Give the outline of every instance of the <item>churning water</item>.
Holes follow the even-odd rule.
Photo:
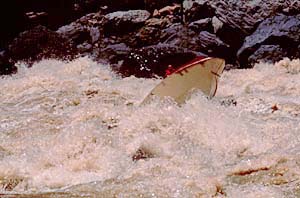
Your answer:
[[[216,97],[210,101],[199,92],[193,94],[190,100],[180,107],[168,99],[162,101],[154,98],[149,104],[139,106],[143,99],[161,79],[120,78],[106,66],[95,63],[88,58],[80,58],[70,63],[53,60],[45,60],[36,64],[31,68],[27,68],[20,64],[18,74],[12,76],[0,77],[0,185],[2,197],[14,197],[18,195],[25,197],[194,197],[228,197],[239,198],[276,197],[300,197],[300,60],[284,60],[274,65],[258,64],[254,69],[225,71],[222,76]]]

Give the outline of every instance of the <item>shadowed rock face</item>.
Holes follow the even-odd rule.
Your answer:
[[[61,35],[46,28],[42,26],[38,26],[30,30],[23,32],[16,38],[13,41],[9,46],[9,52],[8,50],[9,57],[13,58],[14,61],[26,61],[29,63],[40,60],[43,58],[57,58],[61,59],[66,60],[74,58],[77,53],[76,49],[65,39]]]
[[[297,56],[298,47],[300,43],[300,15],[290,16],[280,15],[276,15],[278,16],[271,17],[262,22],[254,33],[246,38],[244,44],[238,52],[238,57],[241,64],[250,67],[253,63],[254,58],[257,54],[261,54],[257,58],[263,59],[262,55],[263,55],[262,51],[266,51],[267,45],[277,45],[277,53],[273,54],[274,57],[273,60],[277,60],[279,55],[279,57],[286,56],[293,57]],[[266,60],[270,60],[269,53],[266,53]],[[270,47],[269,52],[274,51],[275,47]],[[280,55],[280,51],[285,52]],[[252,56],[249,61],[249,56]],[[255,51],[259,48],[258,52]],[[278,50],[279,47],[282,50]]]
[[[12,0],[8,1],[0,1],[0,23],[1,29],[5,29],[5,31],[1,31],[0,36],[1,43],[0,47],[4,47],[7,45],[7,41],[11,40],[21,32],[26,30],[32,28],[37,25],[42,25],[46,26],[51,29],[55,29],[62,25],[71,21],[78,17],[76,13],[73,8],[74,0],[44,0],[46,1],[32,0],[21,1],[19,0]]]
[[[104,16],[103,25],[104,34],[107,36],[112,35],[120,35],[133,31],[142,26],[145,22],[150,16],[149,12],[145,10],[132,10],[130,11],[120,11],[111,13]]]

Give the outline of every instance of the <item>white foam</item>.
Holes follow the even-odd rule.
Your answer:
[[[5,186],[13,180],[18,184],[10,190],[19,192],[42,191],[71,187],[67,190],[76,192],[85,189],[104,196],[116,195],[132,197],[138,195],[163,197],[220,196],[225,192],[230,198],[244,194],[250,197],[278,196],[286,193],[297,194],[297,181],[299,177],[297,161],[299,152],[300,110],[300,73],[296,72],[300,62],[287,60],[274,65],[259,64],[253,69],[228,71],[223,74],[216,97],[212,100],[208,100],[200,93],[195,93],[189,101],[180,107],[168,100],[161,101],[157,99],[143,106],[138,105],[148,93],[160,80],[156,79],[121,78],[111,72],[108,66],[98,64],[85,57],[69,63],[53,60],[44,60],[29,69],[20,64],[18,75],[0,78],[0,182]],[[152,158],[134,162],[132,159],[138,149],[145,149],[152,154]],[[236,101],[236,105],[222,106],[223,102],[231,98]],[[283,174],[279,171],[283,168],[287,169]],[[261,187],[266,183],[270,187]],[[3,187],[2,192],[9,190]]]

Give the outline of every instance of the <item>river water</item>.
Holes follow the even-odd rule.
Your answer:
[[[300,197],[300,61],[287,59],[273,65],[265,64],[257,64],[254,69],[225,71],[221,78],[216,97],[209,100],[199,92],[195,92],[185,105],[177,106],[171,99],[159,100],[155,98],[148,104],[140,105],[143,99],[161,79],[120,78],[110,70],[108,66],[97,64],[85,56],[70,63],[53,60],[44,60],[27,69],[23,64],[19,64],[19,73],[12,76],[0,77],[0,191],[1,197],[163,197],[214,197],[253,198],[262,197],[287,198]]]

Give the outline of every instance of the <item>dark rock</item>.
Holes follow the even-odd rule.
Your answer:
[[[278,45],[261,45],[248,59],[248,64],[253,66],[256,63],[260,62],[260,61],[268,63],[273,63],[281,60],[285,57],[287,56],[287,52]]]
[[[210,33],[206,31],[201,31],[198,36],[199,41],[197,41],[200,47],[201,47],[200,51],[202,51],[210,55],[222,57],[228,59],[229,59],[230,54],[226,54],[229,50],[230,52],[229,45],[225,43],[221,40],[214,34]]]
[[[29,63],[40,60],[44,58],[57,58],[61,59],[66,60],[74,58],[77,53],[77,51],[70,42],[69,42],[64,38],[57,33],[46,28],[42,26],[37,26],[30,30],[23,32],[16,38],[13,41],[9,46],[8,56],[14,61],[25,61]]]
[[[7,75],[12,74],[17,72],[17,67],[14,66],[14,64],[10,63],[9,58],[7,55],[8,54],[4,51],[1,51],[0,54],[0,75]]]
[[[100,11],[96,13],[92,13],[82,17],[68,25],[63,26],[59,28],[56,32],[58,33],[68,40],[80,49],[81,49],[80,52],[85,51],[83,52],[91,51],[93,47],[93,44],[99,43],[100,39],[101,24],[103,17],[103,16]]]
[[[162,31],[161,39],[162,43],[180,47],[189,49],[190,50],[204,53],[213,56],[225,58],[226,60],[230,62],[232,57],[233,53],[229,46],[221,40],[215,35],[206,31],[202,31],[199,33],[197,33],[184,26],[180,24],[175,24]]]
[[[240,63],[245,67],[250,67],[248,60],[249,56],[255,53],[258,48],[263,45],[279,45],[283,50],[280,51],[285,51],[288,53],[281,56],[286,55],[289,57],[295,57],[298,50],[298,46],[300,42],[300,15],[292,16],[278,15],[273,17],[268,18],[260,24],[255,32],[251,35],[246,38],[244,43],[238,52],[238,58]],[[266,50],[266,47],[261,48],[259,53],[261,54],[263,50]]]
[[[145,9],[146,3],[144,0],[62,0],[25,0],[27,1],[19,0],[12,0],[8,1],[0,1],[0,26],[6,30],[4,31],[0,31],[0,47],[2,48],[7,47],[9,42],[19,34],[19,33],[32,28],[38,25],[42,25],[52,30],[55,30],[64,25],[68,24],[84,15],[101,10],[103,14],[119,10],[130,10]],[[147,1],[147,7],[159,8],[177,1],[175,0],[164,0],[162,1]]]
[[[103,29],[105,36],[116,35],[122,35],[135,30],[143,26],[146,21],[150,16],[149,12],[145,10],[131,10],[129,11],[119,11],[108,14],[104,16],[103,25]]]
[[[152,18],[146,21],[145,25],[135,34],[134,39],[134,45],[132,46],[139,48],[145,46],[154,45],[159,43],[160,42],[161,30],[171,25],[172,24],[172,20],[168,17],[165,17],[161,18]]]
[[[85,27],[85,26],[75,22],[74,22],[70,24],[62,27],[57,30],[56,32],[60,34],[67,39],[73,42],[75,46],[81,44],[86,41],[91,41],[89,29]]]
[[[164,77],[166,74],[165,72],[170,64],[175,69],[198,56],[205,56],[204,54],[198,53],[193,51],[178,47],[167,45],[160,44],[158,45],[151,46],[140,48],[142,49],[137,49],[133,50],[123,58],[123,63],[120,67],[116,67],[115,70],[124,76],[128,76],[133,75],[137,77],[144,77],[148,78],[160,76]]]
[[[131,50],[126,44],[122,43],[117,43],[119,44],[113,44],[109,45],[105,48],[100,50],[98,57],[98,58],[103,59],[109,61],[109,63],[113,64],[117,64],[119,62],[117,61],[122,61],[125,56],[128,55]]]
[[[211,1],[198,1],[196,2],[192,2],[191,1],[192,5],[188,11],[186,11],[185,16],[185,18],[186,22],[190,22],[195,21],[200,19],[211,18],[214,16],[215,16],[215,10],[214,6],[209,2]]]
[[[188,28],[194,31],[195,32],[201,33],[199,32],[204,31],[213,32],[214,30],[212,23],[212,19],[210,18],[204,18],[206,19],[201,19],[193,22],[189,24]]]
[[[137,47],[141,47],[145,46],[154,45],[158,43],[159,43],[160,35],[160,33],[159,28],[156,27],[146,26],[142,28],[141,28],[137,34],[135,36],[135,46]]]
[[[290,15],[300,13],[300,3],[295,0],[289,0],[281,1],[283,0],[263,1],[251,0],[247,1],[235,0],[217,0],[213,1],[201,0],[185,0],[184,3],[185,13],[188,21],[192,21],[197,19],[203,17],[201,13],[196,9],[201,9],[207,3],[207,7],[211,7],[211,10],[215,10],[214,13],[209,14],[210,19],[213,16],[217,17],[223,24],[218,30],[216,34],[220,39],[231,46],[231,49],[238,50],[242,44],[245,37],[251,34],[256,28],[259,23],[265,19],[277,13],[287,13]],[[188,17],[190,16],[198,16],[196,17]]]

